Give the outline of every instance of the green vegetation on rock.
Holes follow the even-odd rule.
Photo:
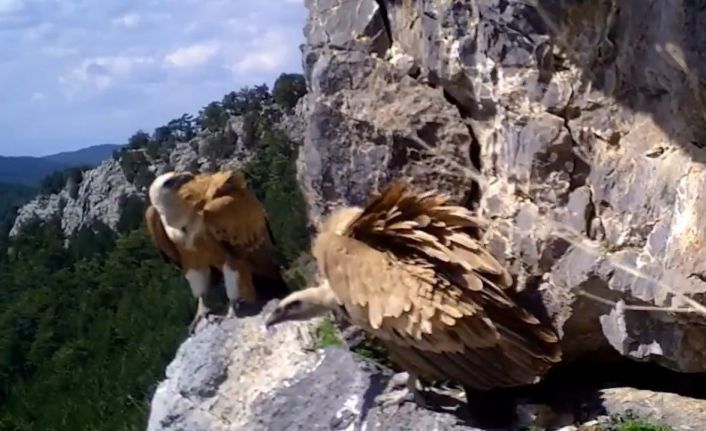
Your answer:
[[[334,325],[329,318],[325,317],[320,320],[320,321],[316,329],[317,347],[322,348],[334,346],[340,346],[344,344],[340,337],[339,337],[336,329]]]
[[[83,173],[93,167],[89,165],[82,165],[80,166],[74,167],[54,172],[41,180],[39,190],[40,194],[46,195],[59,193],[69,184],[69,197],[76,198],[79,187],[83,179]]]
[[[33,188],[25,185],[0,183],[0,236],[11,228],[19,208],[33,197],[37,191]]]
[[[638,416],[629,411],[621,415],[613,415],[608,423],[601,426],[601,431],[673,431],[672,427],[662,424],[660,424]]]

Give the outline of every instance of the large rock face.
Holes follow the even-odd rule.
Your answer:
[[[492,250],[516,275],[519,289],[538,292],[563,338],[567,360],[591,353],[616,351],[635,360],[652,361],[682,372],[706,372],[706,320],[699,315],[630,310],[629,304],[681,306],[680,293],[699,299],[706,290],[706,220],[698,217],[706,212],[706,149],[703,78],[706,68],[706,39],[696,24],[706,20],[706,10],[694,1],[671,2],[652,0],[581,2],[361,0],[347,7],[323,0],[307,0],[308,16],[303,64],[310,89],[303,109],[309,120],[299,162],[300,177],[311,204],[311,218],[315,222],[337,204],[361,204],[369,190],[384,185],[394,176],[407,175],[416,186],[440,188],[493,220],[487,238]],[[616,307],[586,297],[582,291],[619,303]],[[474,171],[480,171],[479,187],[473,184]],[[549,5],[537,10],[531,3]]]

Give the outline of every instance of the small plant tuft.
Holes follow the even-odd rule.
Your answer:
[[[627,411],[626,413],[619,415],[614,415],[611,417],[609,422],[602,427],[602,431],[673,431],[672,428],[664,424],[654,423],[644,418],[639,417],[631,411]]]
[[[341,339],[338,335],[337,331],[335,327],[329,318],[325,317],[320,322],[316,329],[317,347],[322,348],[336,346],[340,346],[345,345]]]

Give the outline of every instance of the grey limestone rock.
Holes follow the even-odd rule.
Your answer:
[[[274,301],[265,307],[263,313],[250,317],[200,323],[195,334],[183,343],[154,394],[147,431],[185,430],[194,431],[233,430],[271,431],[320,430],[428,430],[433,429],[474,431],[452,414],[421,409],[412,404],[397,406],[383,406],[375,398],[389,389],[392,374],[342,348],[316,349],[312,339],[316,321],[283,324],[269,331],[264,328],[264,318],[274,305]]]
[[[21,208],[9,235],[16,235],[25,224],[33,219],[48,220],[57,216],[61,221],[61,225],[64,232],[69,235],[79,229],[88,225],[95,220],[100,221],[112,229],[116,229],[122,213],[122,204],[126,198],[140,193],[133,184],[129,183],[125,177],[118,162],[112,159],[104,162],[94,169],[85,172],[76,194],[73,198],[66,189],[57,194],[46,196],[39,196]]]

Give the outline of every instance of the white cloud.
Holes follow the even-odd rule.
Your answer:
[[[202,43],[180,48],[173,51],[165,56],[165,62],[169,65],[182,68],[185,67],[193,67],[201,65],[207,62],[216,56],[221,49],[219,44],[215,42],[210,42],[206,43]]]
[[[114,26],[132,29],[136,28],[140,26],[144,27],[148,24],[154,25],[156,23],[168,19],[170,15],[163,12],[154,13],[146,12],[142,13],[134,12],[127,13],[112,19],[111,22]]]
[[[82,96],[91,96],[106,90],[117,82],[127,80],[149,73],[149,69],[154,67],[156,63],[152,57],[139,57],[115,56],[113,57],[99,57],[84,59],[79,66],[75,68],[67,75],[62,75],[58,80],[64,87],[68,98],[72,99]]]
[[[72,48],[60,46],[54,46],[48,45],[50,46],[45,46],[41,48],[41,53],[47,56],[52,57],[60,58],[67,57],[78,54],[80,52],[76,48]]]
[[[5,29],[18,29],[32,26],[38,24],[38,18],[36,13],[28,7],[28,2],[21,0],[0,0],[0,30]]]
[[[122,26],[129,28],[135,27],[141,23],[142,19],[142,15],[135,13],[130,13],[123,15],[112,20],[112,24]]]
[[[26,30],[22,36],[28,41],[37,41],[45,39],[51,36],[56,32],[55,27],[53,24],[45,22],[34,27]]]
[[[0,0],[0,14],[8,14],[17,12],[23,9],[23,0]]]
[[[41,100],[45,99],[45,95],[41,92],[34,92],[31,97],[31,100],[35,102],[41,101]]]
[[[266,73],[275,71],[283,67],[288,63],[292,56],[292,47],[286,36],[283,32],[275,30],[271,30],[266,32],[264,36],[254,40],[248,52],[237,61],[235,67],[235,71],[242,73]],[[298,55],[298,51],[293,54]]]

